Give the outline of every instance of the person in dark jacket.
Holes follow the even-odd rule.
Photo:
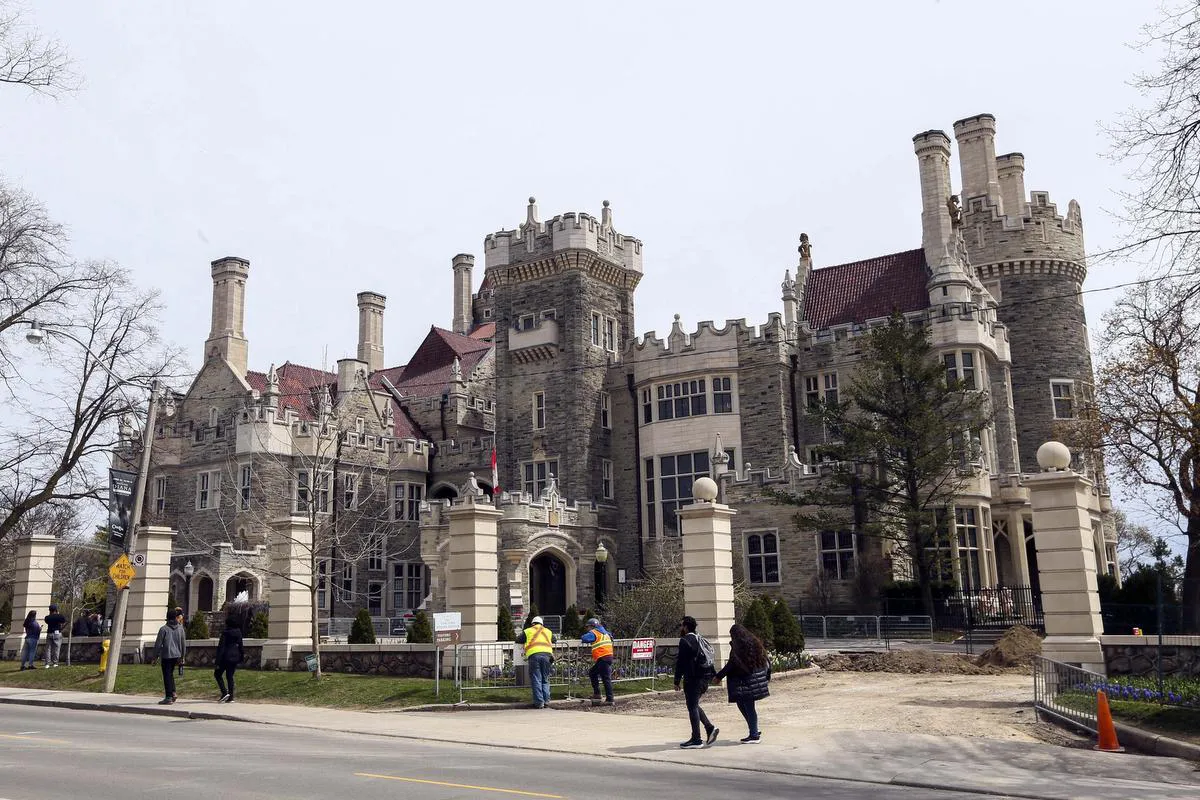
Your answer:
[[[728,677],[727,687],[728,701],[736,704],[746,721],[749,729],[748,736],[739,741],[743,743],[758,743],[762,734],[759,729],[755,702],[769,696],[770,665],[763,643],[750,631],[740,624],[735,624],[730,628],[731,644],[730,656],[723,668],[716,675],[713,682],[718,683]]]
[[[90,613],[87,609],[84,609],[79,617],[75,621],[72,626],[71,633],[72,637],[77,637],[88,636],[88,620]]]
[[[173,704],[176,700],[176,691],[174,671],[186,656],[186,638],[183,627],[179,622],[176,614],[173,610],[166,613],[166,623],[158,631],[155,646],[155,656],[161,663],[164,686],[164,698],[159,704]]]
[[[719,729],[711,723],[700,705],[700,698],[707,690],[710,676],[698,668],[697,659],[700,649],[696,619],[686,615],[682,620],[674,674],[674,687],[676,691],[683,690],[691,727],[691,738],[680,744],[680,748],[691,749],[713,744],[719,733]],[[706,731],[706,738],[702,739],[700,735],[701,723]]]
[[[20,670],[35,669],[35,665],[37,645],[41,634],[41,626],[36,620],[36,610],[30,610],[24,620],[23,627],[25,636],[23,644]]]
[[[220,694],[219,702],[234,702],[235,686],[235,672],[237,667],[244,659],[243,637],[240,620],[232,615],[226,622],[217,644],[214,675]],[[228,679],[228,688],[222,677]]]
[[[100,615],[98,612],[93,612],[88,621],[88,636],[102,636],[102,629]]]
[[[60,613],[56,604],[50,603],[49,612],[43,619],[46,626],[47,639],[44,654],[45,668],[58,667],[62,640],[63,636],[62,631],[68,622],[67,617]]]

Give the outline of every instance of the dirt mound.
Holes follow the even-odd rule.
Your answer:
[[[978,665],[959,655],[921,650],[905,650],[879,653],[841,653],[818,656],[813,661],[826,670],[837,671],[881,672],[911,674],[920,673],[969,675],[986,675],[999,674],[1001,670],[989,665]]]
[[[976,659],[975,664],[979,666],[987,665],[1005,668],[1031,666],[1035,657],[1041,655],[1041,639],[1036,633],[1024,626],[1018,625],[1006,631],[993,647],[985,651]]]

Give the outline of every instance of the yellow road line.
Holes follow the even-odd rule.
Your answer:
[[[354,775],[360,777],[382,779],[454,788],[467,789],[516,795],[529,797],[548,798],[555,800],[565,800],[564,796],[501,788],[471,785],[386,775],[367,773],[354,773]]]
[[[59,744],[71,744],[66,740],[14,734],[0,734],[0,739],[9,739],[35,741]]]

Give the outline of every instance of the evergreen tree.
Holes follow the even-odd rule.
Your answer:
[[[6,629],[11,624],[12,616],[12,604],[10,600],[5,600],[4,602],[0,607],[0,629]]]
[[[374,644],[376,640],[370,614],[366,608],[360,608],[355,617],[348,639],[348,643],[353,644]]]
[[[784,600],[781,598],[772,604],[770,617],[772,625],[773,637],[773,649],[782,653],[798,653],[804,649],[805,641],[801,627]],[[772,603],[768,597],[765,602]]]
[[[499,642],[510,642],[515,638],[514,627],[514,623],[510,607],[505,603],[499,605],[497,623],[497,637]]]
[[[206,618],[203,612],[197,611],[185,627],[185,632],[187,640],[206,639],[210,636]]]
[[[434,639],[432,624],[429,616],[422,610],[418,610],[415,615],[410,629],[408,633],[407,641],[411,643],[432,643]]]
[[[770,612],[767,605],[770,601],[760,595],[754,599],[748,607],[741,624],[759,638],[767,649],[773,649],[773,630]]]
[[[862,355],[839,403],[820,402],[807,412],[830,431],[835,442],[822,447],[822,457],[829,461],[825,478],[813,488],[799,493],[768,489],[764,492],[778,502],[804,507],[796,519],[799,529],[833,534],[849,532],[890,541],[895,559],[910,566],[927,614],[934,615],[933,586],[949,569],[950,540],[954,526],[954,501],[978,471],[981,433],[991,422],[990,401],[980,372],[953,374],[932,347],[927,327],[912,324],[896,313],[886,325],[874,328],[859,338]]]
[[[246,638],[265,639],[269,637],[269,618],[267,614],[259,612],[253,618],[246,633]]]
[[[563,639],[577,639],[581,637],[584,631],[583,623],[577,610],[575,605],[571,605],[567,610],[562,623],[562,630],[561,634]]]

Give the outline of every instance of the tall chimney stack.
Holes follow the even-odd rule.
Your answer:
[[[454,274],[453,295],[453,316],[452,329],[455,333],[466,335],[470,332],[473,322],[472,297],[474,255],[468,254],[456,254],[452,260],[452,265]]]
[[[948,254],[953,235],[953,225],[948,204],[951,194],[951,187],[949,167],[950,153],[950,140],[944,132],[939,130],[931,130],[916,135],[913,140],[919,167],[922,202],[922,242],[927,264],[934,268],[941,264]]]
[[[985,196],[1003,214],[1003,205],[1000,192],[995,151],[996,120],[992,114],[982,114],[954,122],[954,133],[958,145],[963,197],[963,209],[967,208],[971,198]]]
[[[249,271],[249,262],[244,259],[230,256],[211,262],[213,289],[211,330],[205,345],[205,360],[215,355],[226,360],[237,374],[244,378],[248,368],[248,341],[245,337],[244,326],[245,286]]]
[[[1009,153],[996,158],[999,187],[1006,215],[1017,217],[1025,216],[1025,211],[1027,203],[1024,180],[1024,158],[1022,153]]]
[[[387,297],[376,292],[365,291],[357,295],[359,314],[359,329],[357,353],[357,360],[366,364],[370,374],[382,369],[384,365],[383,324],[383,315]]]

